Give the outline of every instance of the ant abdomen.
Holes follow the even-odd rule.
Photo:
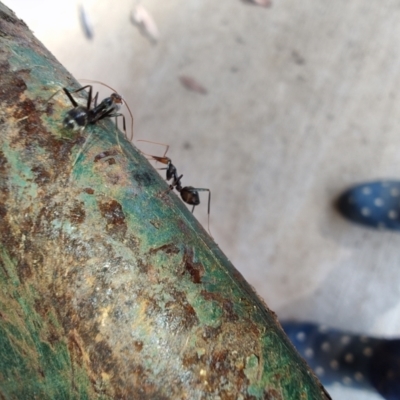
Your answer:
[[[183,201],[190,205],[196,206],[200,204],[200,201],[199,194],[196,188],[189,186],[185,187],[183,187],[180,192],[181,197]]]
[[[79,130],[83,130],[88,124],[88,115],[87,111],[84,107],[80,106],[77,107],[69,111],[64,119],[63,124],[65,128],[75,131]]]

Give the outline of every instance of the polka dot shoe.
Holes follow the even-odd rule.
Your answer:
[[[337,202],[337,208],[345,217],[351,221],[375,228],[384,229],[400,230],[400,181],[391,180],[385,181],[378,181],[360,184],[349,189],[340,196]]]
[[[283,322],[281,325],[291,341],[320,379],[322,384],[327,386],[336,383],[360,389],[377,391],[387,400],[400,400],[400,339],[382,339],[346,333],[319,325],[311,323]]]

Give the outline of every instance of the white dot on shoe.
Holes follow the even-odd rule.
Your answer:
[[[352,380],[350,377],[346,376],[344,378],[343,376],[342,382],[346,385],[347,385],[351,384]]]
[[[312,358],[314,354],[314,352],[312,348],[307,348],[304,353],[307,358]]]
[[[368,357],[372,356],[373,352],[372,348],[370,347],[366,347],[365,349],[364,347],[363,354]]]
[[[339,364],[337,360],[333,360],[330,362],[330,366],[333,370],[337,370],[339,368]]]
[[[371,213],[370,209],[367,207],[363,207],[361,210],[361,214],[366,217],[367,215],[368,217]]]
[[[350,336],[346,335],[343,335],[340,340],[341,343],[345,345],[349,344],[351,340]]]
[[[306,336],[306,334],[302,331],[301,331],[297,333],[296,338],[298,341],[303,342],[305,340]]]
[[[382,199],[380,198],[376,198],[374,201],[375,206],[380,207],[382,207],[384,203]]]
[[[354,355],[351,353],[347,353],[345,356],[345,361],[348,363],[352,363],[354,360]]]
[[[321,350],[325,351],[323,352],[328,352],[331,348],[331,346],[329,342],[326,341],[322,343],[321,346]]]
[[[367,195],[372,193],[372,191],[370,187],[368,186],[364,186],[362,189],[363,194]]]
[[[390,210],[388,213],[388,217],[391,219],[396,219],[398,215],[397,211],[394,210]]]
[[[359,382],[363,380],[364,377],[362,373],[358,372],[357,371],[354,375],[355,380]]]
[[[362,193],[365,195],[370,195],[372,192],[371,188],[367,186],[366,186],[362,189]]]

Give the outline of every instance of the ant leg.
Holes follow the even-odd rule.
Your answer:
[[[134,134],[133,131],[133,117],[131,112],[129,108],[128,107],[127,105],[128,112],[130,113],[131,117],[131,130],[130,141],[132,144]]]
[[[114,117],[116,118],[115,123],[115,124],[118,129],[118,124],[117,119],[118,117],[122,117],[123,119],[123,129],[125,137],[127,138],[126,131],[126,127],[125,116],[121,113],[115,113],[113,109],[111,109],[106,112],[98,117],[93,119],[92,123],[108,118]]]
[[[70,101],[75,108],[76,106],[77,108],[78,104],[72,96],[71,93],[67,90],[69,89],[63,88],[64,93],[67,95]]]
[[[123,121],[123,130],[125,138],[128,140],[126,132],[126,122],[125,117],[122,113],[112,114],[113,113],[109,114],[109,118],[110,117],[114,116],[115,118],[115,123],[117,130],[118,128],[118,117],[122,117]],[[117,139],[118,145],[122,152],[122,149],[119,141],[118,132],[117,135]]]
[[[180,180],[183,176],[184,175],[180,175],[179,178],[178,178],[172,182],[169,186],[169,187],[166,191],[161,194],[164,195],[172,191],[173,191],[174,187],[179,193],[181,191]],[[161,168],[164,169],[169,169],[167,168]]]
[[[99,92],[97,92],[93,99],[94,107],[95,109],[97,106],[97,104]]]
[[[126,137],[127,139],[126,128],[126,122],[125,117],[122,113],[121,115],[123,120],[123,130]]]
[[[75,93],[85,89],[88,87],[90,88],[89,91],[89,98],[91,98],[91,88],[93,88],[89,85],[88,85],[84,87],[73,91],[70,91],[66,88],[65,87],[56,91],[47,101],[48,102],[62,90],[64,91],[74,108],[78,106],[78,104],[74,98],[72,97],[72,93]]]
[[[63,88],[64,93],[65,93],[74,107],[77,107],[78,105],[78,104],[74,98],[72,97],[72,93],[76,93],[85,89],[89,87],[89,93],[87,109],[89,110],[90,108],[91,99],[92,95],[92,86],[90,85],[88,85],[73,91],[69,91],[67,88]],[[49,99],[50,100],[54,95]]]
[[[131,113],[132,121],[132,127],[131,125],[132,136],[128,139],[127,133],[126,130],[126,121],[125,116],[121,113],[114,113],[114,111],[115,110],[111,109],[108,111],[99,118],[99,119],[103,119],[107,117],[114,117],[116,118],[116,122],[115,123],[118,129],[118,126],[117,117],[122,117],[123,123],[123,127],[124,135],[127,140],[131,142],[133,138],[133,118]]]
[[[72,170],[74,167],[81,155],[86,149],[90,139],[93,133],[94,132],[90,132],[85,141],[82,145],[77,154],[72,164]]]
[[[92,86],[90,85],[88,85],[89,89],[89,92],[87,104],[87,110],[90,110],[90,108],[92,100]],[[96,99],[96,103],[97,101],[97,93],[95,97]]]
[[[72,91],[67,90],[69,89],[63,88],[63,89],[65,93],[68,97],[72,104],[76,107],[78,106],[77,102],[73,99],[72,95],[73,93],[77,93],[88,88],[89,88],[89,95],[88,99],[87,108],[89,111],[92,98],[92,87],[91,85],[87,85],[83,87]]]
[[[115,117],[116,119],[115,126],[116,124],[117,130],[118,128],[117,117],[123,117],[123,122],[124,134],[126,138],[126,129],[125,118],[123,114],[119,113],[115,113],[113,109],[111,109],[102,114],[99,116],[92,119],[91,124],[97,123],[96,122],[104,119],[107,118]],[[117,142],[121,152],[123,152],[122,148],[120,144],[118,134],[117,135]]]
[[[211,237],[212,237],[212,235],[210,229],[210,209],[211,197],[211,193],[210,189],[200,188],[196,188],[197,191],[207,191],[209,192],[208,199],[208,231]],[[194,206],[192,211],[193,212],[194,210]]]
[[[164,190],[166,191],[161,192],[159,196],[162,198],[163,197],[172,191],[173,191],[174,188],[173,185],[169,185],[168,189]]]
[[[122,117],[123,123],[123,129],[124,135],[127,140],[129,140],[127,136],[126,129],[126,121],[125,116],[121,113],[117,113],[119,114],[114,114],[109,116],[115,116],[115,124],[118,129],[118,122],[117,118],[120,117]]]
[[[95,121],[103,119],[107,117],[115,117],[115,123],[117,130],[118,128],[118,117],[122,117],[123,121],[123,129],[125,138],[128,139],[127,137],[126,130],[126,123],[125,116],[121,113],[114,113],[114,110],[111,109],[102,115],[99,119],[93,121]],[[117,142],[117,143],[121,151],[122,153],[123,151],[119,141],[118,133],[116,134]]]
[[[122,151],[122,150],[119,140],[118,132],[117,133],[116,131],[116,135],[117,143],[121,151]],[[118,117],[116,114],[115,119],[115,125],[117,129],[117,132],[118,130]],[[126,133],[124,133],[125,135],[126,137]]]
[[[78,160],[80,156],[83,152],[86,147],[86,143],[88,143],[90,138],[93,133],[91,132],[90,132],[87,138],[85,143],[83,144],[75,158],[74,162],[72,164],[72,168],[74,167]]]

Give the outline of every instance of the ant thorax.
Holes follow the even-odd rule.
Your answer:
[[[173,177],[175,181],[177,178],[177,171],[176,167],[172,164],[170,160],[169,161],[168,166],[166,172],[166,177],[167,181],[171,180]]]
[[[123,103],[122,97],[115,93],[112,93],[110,97],[105,98],[102,102],[89,111],[91,115],[93,120],[97,119],[98,116],[103,115],[106,113],[118,111],[121,107]]]

